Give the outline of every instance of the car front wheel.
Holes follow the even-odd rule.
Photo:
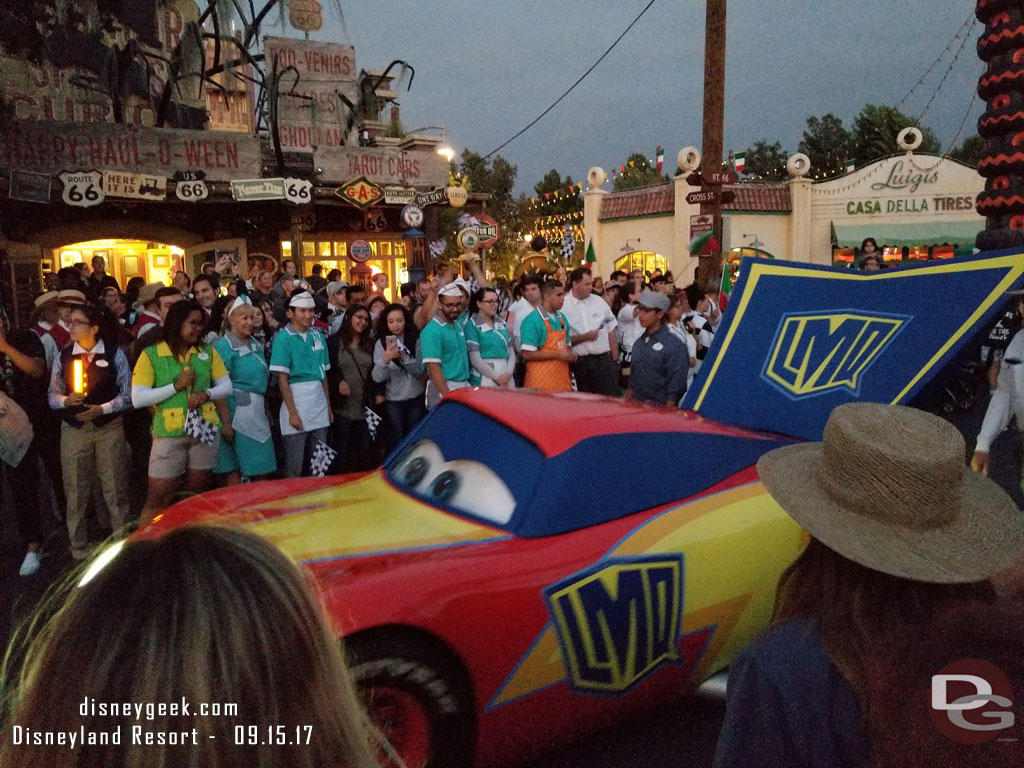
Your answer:
[[[475,740],[475,720],[469,683],[464,670],[443,645],[411,634],[382,630],[346,638],[345,645],[350,669],[361,699],[374,725],[380,730],[407,768],[467,768],[471,767]],[[382,754],[382,763],[389,768],[398,764]]]

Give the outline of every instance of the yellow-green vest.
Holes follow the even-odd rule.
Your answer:
[[[186,366],[191,368],[197,373],[193,388],[178,391],[171,397],[156,405],[152,431],[154,437],[179,437],[184,435],[185,419],[189,392],[209,390],[212,385],[212,363],[213,351],[210,345],[204,344],[200,347],[191,348],[184,367],[174,356],[165,341],[145,348],[144,353],[148,355],[152,364],[154,375],[154,387],[160,387],[175,382]],[[200,406],[201,415],[207,422],[219,426],[220,420],[214,403],[210,401]]]

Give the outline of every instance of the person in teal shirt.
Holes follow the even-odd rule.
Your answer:
[[[509,328],[497,315],[499,300],[497,292],[492,288],[481,288],[473,296],[470,303],[470,318],[465,330],[471,367],[470,383],[474,386],[514,388],[513,376],[516,358]]]
[[[426,390],[426,404],[428,409],[434,407],[441,398],[451,390],[469,386],[470,368],[464,326],[458,321],[462,311],[462,289],[452,283],[440,289],[438,296],[441,310],[422,330],[420,339],[423,363],[427,366],[429,378]]]
[[[262,344],[252,338],[253,322],[255,311],[248,297],[242,295],[230,306],[226,316],[229,330],[213,345],[225,364],[233,386],[233,393],[224,401],[217,401],[223,426],[217,465],[214,469],[215,474],[226,475],[225,485],[234,485],[241,482],[241,477],[254,478],[276,472],[277,465],[269,421],[265,410],[264,397],[269,381],[269,369]]]

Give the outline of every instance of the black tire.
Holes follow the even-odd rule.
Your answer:
[[[412,697],[429,724],[429,755],[425,768],[468,768],[472,766],[476,740],[476,719],[471,688],[467,674],[458,661],[441,642],[413,631],[394,628],[375,630],[346,638],[344,642],[348,663],[361,699],[385,737],[389,736],[387,723],[376,722],[376,702],[389,696]],[[406,759],[400,744],[396,744],[400,757]],[[413,763],[406,761],[406,768],[422,768]]]

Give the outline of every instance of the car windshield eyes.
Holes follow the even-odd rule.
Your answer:
[[[455,497],[460,489],[461,482],[458,476],[453,472],[449,470],[438,475],[432,486],[432,494],[438,499],[443,502],[447,502]]]
[[[418,486],[425,477],[429,468],[429,464],[427,460],[419,455],[410,460],[404,470],[404,481],[412,486]]]

